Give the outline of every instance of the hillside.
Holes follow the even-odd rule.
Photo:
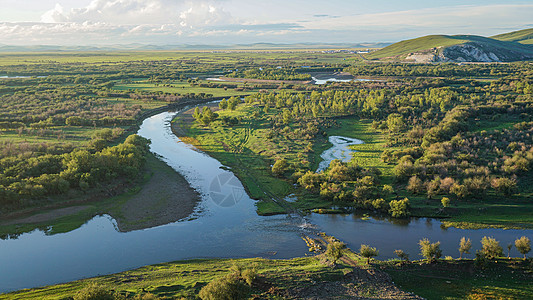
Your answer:
[[[409,40],[399,42],[367,55],[368,59],[386,59],[403,60],[419,62],[498,62],[526,60],[533,58],[533,45],[529,44],[530,39],[533,34],[533,29],[529,29],[500,35],[493,38],[471,35],[456,35],[452,36],[444,35],[431,35]]]
[[[529,44],[529,45],[533,44],[533,28],[522,30],[503,34],[495,35],[497,36],[492,36],[491,38],[502,41],[515,42],[523,44]]]

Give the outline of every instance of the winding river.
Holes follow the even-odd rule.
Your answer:
[[[67,233],[49,235],[39,230],[24,234],[15,239],[0,240],[0,292],[47,285],[100,275],[118,272],[146,265],[191,258],[227,257],[231,258],[248,257],[288,258],[302,256],[307,253],[307,247],[300,236],[319,229],[346,242],[349,247],[357,249],[362,242],[378,248],[382,259],[393,257],[393,249],[403,249],[416,259],[418,239],[425,237],[442,242],[443,254],[456,256],[459,239],[463,236],[470,237],[474,243],[474,248],[479,248],[479,241],[483,235],[495,236],[504,245],[523,235],[532,236],[532,230],[503,230],[493,229],[477,230],[441,229],[439,220],[427,219],[416,219],[399,221],[374,218],[363,218],[357,214],[345,215],[326,215],[312,214],[306,217],[284,215],[261,217],[256,214],[253,200],[249,198],[239,180],[229,171],[223,170],[221,163],[181,141],[170,131],[170,121],[176,113],[164,112],[148,118],[142,124],[138,134],[152,140],[151,151],[184,176],[196,190],[202,194],[202,201],[197,212],[189,219],[153,228],[123,233],[116,231],[116,222],[109,216],[97,216],[79,228]],[[330,142],[340,141],[344,143],[350,139],[339,137]]]

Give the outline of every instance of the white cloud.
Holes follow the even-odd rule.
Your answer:
[[[93,0],[84,7],[66,6],[66,0],[58,0],[65,5],[56,4],[54,8],[41,15],[41,22],[26,23],[22,22],[0,23],[0,43],[13,44],[66,44],[147,43],[169,44],[178,43],[223,43],[227,44],[249,42],[343,42],[396,41],[400,39],[411,38],[427,34],[471,34],[488,35],[529,27],[533,13],[533,4],[521,5],[495,5],[473,6],[468,5],[355,15],[350,15],[339,13],[334,15],[318,14],[296,15],[291,19],[279,16],[278,12],[264,10],[268,3],[264,2],[262,7],[258,3],[252,12],[253,5],[247,2],[246,10],[238,10],[238,4],[244,4],[243,0]]]
[[[235,21],[229,12],[223,10],[220,6],[216,6],[213,2],[200,2],[187,2],[187,8],[179,13],[180,25],[183,27],[196,28],[194,27],[210,26],[230,24],[235,23]]]

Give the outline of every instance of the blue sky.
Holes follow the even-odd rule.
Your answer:
[[[461,1],[457,0],[437,1],[406,0],[402,1],[371,0],[359,1],[328,0],[324,1],[310,0],[217,0],[0,0],[0,43],[19,45],[35,44],[88,45],[122,44],[127,43],[160,44],[226,44],[268,42],[280,43],[313,42],[336,43],[392,42],[429,34],[474,34],[487,36],[515,30],[533,27],[533,1]]]

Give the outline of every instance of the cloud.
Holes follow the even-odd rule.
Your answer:
[[[54,23],[75,22],[73,23],[94,22],[103,22],[113,24],[125,24],[160,23],[169,22],[177,13],[176,1],[160,0],[93,0],[88,6],[80,8],[74,8],[66,12],[62,6],[58,4],[52,9],[46,12],[41,18],[42,22]]]
[[[183,27],[187,27],[192,28],[200,26],[212,26],[226,24],[233,24],[237,20],[234,20],[230,13],[217,6],[212,2],[189,2],[186,9],[179,14],[180,24]]]
[[[243,0],[92,0],[88,6],[76,8],[66,9],[59,4],[42,14],[40,22],[26,23],[22,22],[0,23],[0,43],[15,44],[66,44],[149,43],[167,44],[178,43],[221,43],[266,42],[351,42],[395,41],[430,34],[454,34],[467,33],[487,36],[507,31],[527,28],[533,14],[533,4],[521,5],[489,5],[479,6],[467,5],[354,15],[340,14],[303,14],[298,16],[299,22],[293,18],[282,17],[275,11],[260,10],[252,12],[249,4],[246,9],[237,9]]]

